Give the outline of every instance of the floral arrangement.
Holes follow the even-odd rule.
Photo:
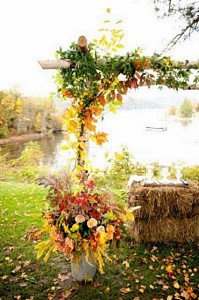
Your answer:
[[[128,220],[134,220],[134,215],[129,211],[125,209],[120,205],[113,201],[112,196],[109,192],[105,192],[98,190],[93,180],[89,179],[86,173],[82,172],[78,177],[78,180],[74,181],[68,173],[67,178],[62,176],[62,182],[52,179],[50,185],[50,191],[48,197],[51,201],[51,207],[48,211],[44,212],[43,216],[46,221],[44,227],[36,234],[40,236],[44,233],[48,233],[49,239],[41,241],[36,245],[37,253],[37,259],[44,255],[44,261],[48,260],[52,252],[57,251],[70,255],[72,261],[78,261],[84,251],[87,258],[91,253],[95,261],[98,265],[100,273],[103,273],[104,262],[103,257],[110,259],[106,252],[111,242],[115,240],[120,240],[125,235],[125,222]]]

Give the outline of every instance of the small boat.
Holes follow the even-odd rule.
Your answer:
[[[167,127],[165,126],[145,126],[145,129],[149,131],[166,131],[167,129]]]

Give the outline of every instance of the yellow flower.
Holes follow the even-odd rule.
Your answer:
[[[85,217],[81,214],[80,214],[75,217],[75,221],[78,223],[83,223],[85,221]]]
[[[97,220],[94,218],[90,218],[87,222],[87,226],[90,228],[97,226]]]
[[[107,241],[107,238],[108,236],[106,232],[101,232],[103,233],[100,233],[99,241],[99,245],[105,245]]]
[[[113,234],[115,230],[114,226],[109,224],[108,224],[106,229],[108,236],[109,240],[112,240],[113,238]]]
[[[74,224],[73,225],[71,229],[72,232],[77,231],[78,231],[79,227],[80,226],[76,223]]]

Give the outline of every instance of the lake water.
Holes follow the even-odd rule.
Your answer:
[[[156,109],[137,109],[119,110],[117,114],[107,113],[103,122],[99,122],[98,129],[107,133],[109,142],[101,146],[97,146],[90,141],[89,148],[89,156],[94,166],[100,168],[106,165],[105,153],[108,152],[110,157],[114,155],[114,152],[120,152],[122,146],[127,146],[136,161],[146,164],[157,161],[162,165],[170,165],[174,162],[178,163],[182,162],[186,165],[199,165],[199,117],[195,117],[192,121],[185,123],[179,121],[169,120],[165,120],[165,114],[167,110],[164,108]],[[51,165],[53,169],[62,167],[67,164],[68,157],[68,152],[60,148],[67,143],[65,139],[64,133],[59,133],[52,136],[38,141],[44,153],[44,157],[41,163]],[[2,153],[9,152],[13,158],[18,157],[24,148],[24,143],[16,143],[11,145],[5,145],[2,149]],[[167,131],[145,130],[147,125],[162,126],[167,126]]]
[[[199,118],[194,118],[191,122],[185,123],[178,121],[171,120],[165,121],[165,109],[137,109],[133,110],[121,110],[115,115],[109,115],[104,122],[99,125],[99,129],[109,133],[109,144],[104,145],[98,152],[95,145],[91,144],[90,151],[90,155],[96,166],[99,166],[106,161],[103,157],[103,152],[108,151],[114,154],[114,151],[119,151],[122,145],[126,145],[136,161],[146,164],[156,161],[163,165],[169,165],[173,162],[177,163],[182,162],[186,165],[199,165]],[[146,130],[147,125],[162,126],[167,126],[167,131],[150,130]]]

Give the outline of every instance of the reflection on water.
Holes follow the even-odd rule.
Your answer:
[[[192,121],[191,119],[180,119],[179,121],[183,127],[186,127],[193,122]]]
[[[53,165],[56,156],[59,152],[60,150],[60,146],[63,142],[65,139],[65,133],[63,132],[56,132],[51,136],[44,136],[40,139],[36,140],[40,146],[43,153],[43,159],[41,160],[41,164],[48,164]],[[19,142],[8,143],[10,144],[1,145],[1,154],[8,154],[8,159],[14,159],[18,158],[21,154],[25,147],[28,142],[26,141],[17,141]]]
[[[105,155],[106,150],[113,155],[115,151],[119,152],[122,145],[126,145],[135,158],[135,160],[145,164],[158,161],[162,164],[170,165],[173,162],[183,162],[187,165],[199,165],[199,118],[195,118],[191,121],[168,121],[164,120],[165,109],[138,109],[134,110],[122,110],[115,114],[106,114],[104,121],[98,124],[98,130],[109,133],[109,142],[102,146],[97,146],[91,142],[89,148],[89,156],[95,167],[101,167],[106,164]],[[67,143],[65,133],[57,133],[49,137],[44,137],[38,141],[42,149],[44,156],[41,164],[49,164],[54,167],[59,168],[66,165],[69,157],[68,152],[59,147]],[[3,145],[1,153],[9,153],[12,158],[18,157],[23,150],[27,142],[18,142],[18,143]],[[152,123],[155,124],[163,124],[167,127],[167,131],[154,131],[146,130],[146,126]]]

